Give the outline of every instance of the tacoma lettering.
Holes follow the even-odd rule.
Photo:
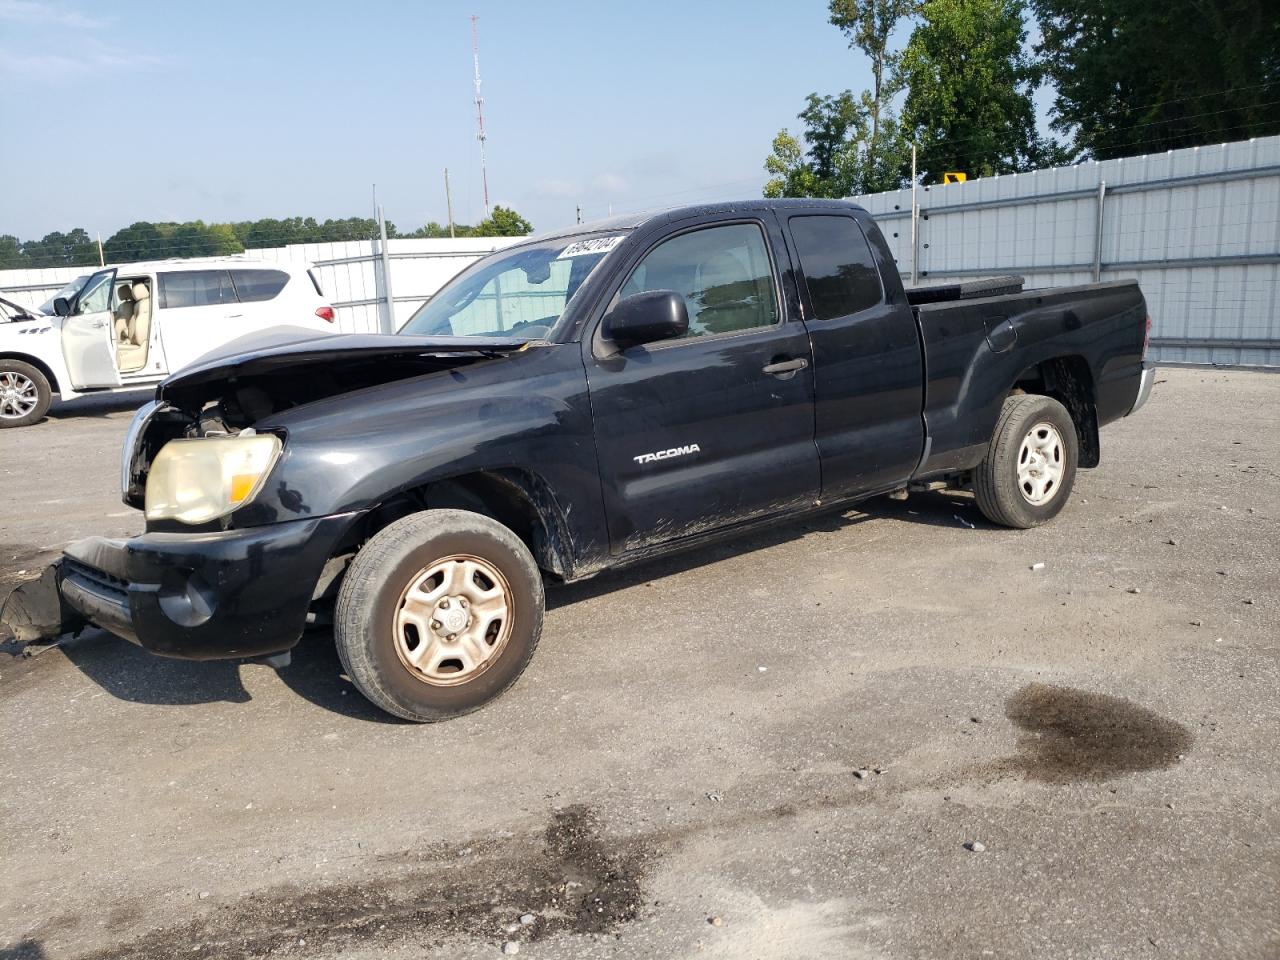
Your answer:
[[[643,464],[701,452],[697,443],[656,452],[639,455],[633,458],[638,464]]]

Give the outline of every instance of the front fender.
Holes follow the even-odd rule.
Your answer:
[[[252,526],[312,516],[366,512],[406,491],[467,474],[540,477],[528,495],[533,503],[554,506],[565,536],[579,558],[607,548],[599,475],[585,376],[578,344],[548,346],[485,362],[384,385],[298,407],[260,421],[255,428],[285,433],[284,454],[256,499],[231,517],[235,527]]]

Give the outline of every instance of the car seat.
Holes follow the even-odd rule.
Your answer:
[[[120,373],[139,371],[147,363],[151,314],[150,292],[146,282],[137,281],[129,285],[122,285],[120,292],[121,306],[128,302],[132,309],[123,336],[120,331],[120,320],[117,314],[117,366]],[[130,290],[126,302],[125,289]]]
[[[136,307],[130,283],[121,283],[117,289],[117,296],[118,302],[113,312],[113,319],[114,339],[117,345],[129,342],[129,334]]]

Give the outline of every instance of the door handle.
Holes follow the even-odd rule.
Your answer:
[[[242,313],[238,313],[236,314],[229,314],[224,318],[231,319],[240,318],[244,317]]]
[[[105,320],[97,320],[90,325],[94,328],[99,329],[103,328],[107,325]]]
[[[796,372],[805,369],[809,366],[808,360],[804,358],[793,359],[773,362],[763,366],[762,371],[766,374],[785,378],[791,376]]]

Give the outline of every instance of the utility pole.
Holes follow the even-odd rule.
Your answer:
[[[96,232],[97,241],[97,245],[100,263],[100,267],[105,266],[105,262],[102,242],[101,240],[100,231]]]
[[[911,268],[911,282],[914,287],[918,282],[918,221],[917,186],[917,148],[913,142],[912,147],[911,198],[911,245],[912,249]]]
[[[487,138],[484,126],[483,111],[483,99],[480,92],[481,83],[478,54],[478,16],[471,15],[474,74],[475,103],[477,112],[478,133],[477,138],[480,144],[480,155],[485,213],[487,219],[490,214],[489,195],[488,191],[485,146]]]
[[[447,167],[444,170],[444,180],[446,195],[448,218],[449,234],[451,239],[455,237],[453,213],[449,175]]]
[[[377,215],[380,237],[380,249],[385,301],[385,312],[381,320],[380,326],[381,332],[389,334],[395,333],[396,327],[394,312],[394,302],[391,279],[391,264],[385,218],[383,209],[380,204],[377,208]]]

